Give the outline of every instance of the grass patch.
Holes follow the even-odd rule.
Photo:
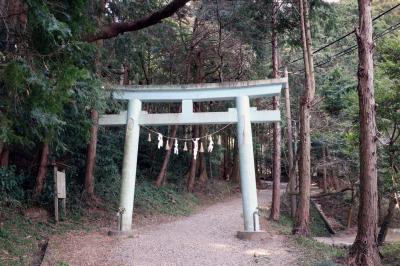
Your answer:
[[[292,218],[285,212],[281,212],[281,216],[279,221],[277,222],[271,221],[271,226],[274,230],[275,231],[279,233],[279,234],[290,235],[292,234],[293,225],[294,223]]]
[[[294,236],[293,241],[296,248],[300,251],[301,255],[298,262],[300,265],[304,265],[306,266],[311,265],[316,266],[341,265],[334,263],[335,259],[345,256],[346,250],[342,248],[334,247],[333,246],[321,243],[311,238],[307,238],[299,236]]]
[[[315,237],[320,237],[331,236],[331,235],[326,227],[325,223],[321,216],[313,204],[310,204],[310,227],[311,235]]]
[[[40,222],[34,221],[17,212],[14,208],[12,208],[1,206],[0,235],[0,265],[30,265],[32,262],[33,255],[38,253],[40,251],[41,245],[45,245],[50,235],[57,233],[64,233],[71,230],[80,228],[81,230],[83,225],[76,221],[70,220],[60,222],[57,226],[48,222]]]
[[[169,185],[157,188],[151,182],[143,181],[137,185],[135,193],[135,206],[139,212],[144,213],[152,214],[159,213],[177,216],[181,215],[184,216],[190,215],[199,203],[195,195],[185,192],[181,190],[177,187],[173,185]]]
[[[383,257],[383,259],[382,261],[384,265],[400,265],[400,242],[397,242],[393,243],[388,243],[381,247],[380,251]]]
[[[310,208],[310,226],[311,236],[316,237],[329,236],[331,235],[327,229],[325,224],[322,218],[314,206],[311,203]],[[271,222],[271,226],[278,232],[281,234],[290,235],[292,232],[294,222],[290,214],[289,209],[287,209],[287,205],[282,204],[281,215],[279,222]],[[282,202],[287,200],[285,196],[281,197]],[[268,217],[267,215],[266,213],[266,217]]]
[[[108,226],[102,223],[109,222],[109,215],[114,215],[113,210],[117,208],[115,202],[104,199],[102,203],[98,205],[94,208],[76,199],[71,199],[67,204],[68,210],[67,219],[55,225],[51,217],[46,221],[35,221],[23,215],[21,211],[23,204],[18,207],[12,205],[0,206],[0,266],[7,265],[31,265],[35,255],[40,253],[41,246],[46,244],[51,235],[58,234],[62,234],[74,230],[89,232],[98,229],[102,226]],[[142,181],[137,183],[135,193],[135,208],[134,212],[149,214],[163,214],[175,216],[187,216],[194,212],[200,204],[204,204],[203,197],[208,199],[207,204],[224,198],[232,194],[232,184],[224,182],[219,183],[211,180],[209,185],[198,195],[186,192],[184,187],[170,184],[159,188],[155,187],[150,181]],[[60,262],[56,265],[69,265],[64,262]],[[79,194],[72,194],[75,196]]]

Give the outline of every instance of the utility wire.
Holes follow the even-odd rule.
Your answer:
[[[315,54],[340,41],[344,39],[349,36],[355,32],[355,30],[352,30],[352,31],[327,44],[321,47],[314,51],[313,52],[312,54]],[[381,13],[372,19],[372,21],[376,21],[377,20],[388,13],[400,6],[400,3],[396,5]],[[299,58],[288,63],[291,64],[303,59],[303,57]]]
[[[343,56],[351,53],[355,50],[357,49],[357,45],[353,45],[329,57],[330,58],[324,61],[321,61],[315,64],[314,67],[321,67],[331,62],[335,59],[339,58]],[[400,28],[400,22],[397,23],[387,28],[381,32],[374,36],[373,40],[377,40],[394,31]],[[304,71],[304,68],[295,72],[296,74],[300,73]]]

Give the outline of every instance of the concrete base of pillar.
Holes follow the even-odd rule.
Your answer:
[[[264,231],[238,231],[236,237],[242,240],[254,241],[258,241],[262,240],[271,239],[271,235],[268,232]]]
[[[107,233],[108,236],[115,237],[133,237],[133,232],[132,230],[130,231],[111,230],[110,229]]]

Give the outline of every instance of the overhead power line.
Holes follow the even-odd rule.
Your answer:
[[[336,59],[351,53],[355,50],[357,49],[357,45],[353,45],[331,56],[327,60],[321,61],[315,64],[314,67],[321,67],[331,62]],[[373,40],[377,40],[385,36],[386,35],[391,33],[396,30],[400,28],[400,22],[396,23],[397,24],[392,25],[381,32],[377,34],[373,37]],[[295,71],[297,72],[295,73],[300,73],[304,71],[304,67],[303,69]]]
[[[313,50],[313,54],[315,54],[325,49],[342,40],[349,36],[355,32],[355,30],[353,30],[349,32],[335,40],[321,47],[314,51]],[[372,21],[376,21],[377,20],[388,13],[400,6],[400,3],[392,7],[379,14],[375,17],[374,17]],[[291,64],[303,59],[303,57],[299,58],[288,63]]]

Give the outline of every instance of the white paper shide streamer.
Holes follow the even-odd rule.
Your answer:
[[[213,150],[213,147],[214,143],[212,137],[213,136],[209,136],[209,140],[208,151],[210,154]]]
[[[170,145],[169,144],[169,140],[167,139],[166,143],[165,148],[167,151],[171,149]]]
[[[179,140],[175,139],[174,148],[174,154],[178,155],[179,153],[178,145],[178,141]]]
[[[158,133],[158,148],[159,150],[162,146],[163,148],[163,137],[161,133]]]
[[[187,143],[185,140],[184,145],[183,151],[188,151]]]
[[[195,161],[197,158],[198,151],[199,147],[198,144],[199,138],[194,138],[196,139],[192,139],[193,143],[194,143],[193,152],[193,157]]]

